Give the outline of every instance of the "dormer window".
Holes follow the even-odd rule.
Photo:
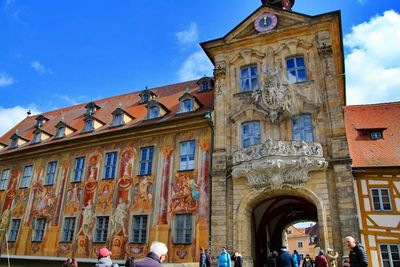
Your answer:
[[[197,91],[201,92],[211,90],[213,88],[214,82],[212,78],[208,77],[204,76],[206,77],[204,77],[197,81],[197,84],[199,84],[199,90]]]
[[[94,113],[99,109],[101,108],[93,102],[88,103],[85,107],[86,109],[86,115],[90,116],[94,114]]]
[[[46,121],[48,121],[48,119],[42,115],[39,115],[36,119],[35,129],[36,128],[41,128]]]
[[[160,107],[158,106],[153,106],[149,108],[148,114],[148,118],[151,119],[160,117]]]
[[[34,136],[31,142],[33,144],[40,143],[42,140],[41,141],[42,131],[38,130],[37,129],[34,133]]]
[[[120,126],[125,124],[124,117],[124,112],[121,108],[117,108],[113,113],[112,111],[113,119],[111,125],[111,127],[115,127]]]
[[[383,135],[382,132],[378,131],[374,131],[373,133],[372,131],[370,135],[372,140],[374,140],[383,139]]]
[[[92,116],[87,116],[86,118],[85,116],[84,123],[84,127],[83,132],[92,132],[94,129],[94,120]]]
[[[65,132],[66,128],[65,125],[59,125],[61,126],[57,127],[57,132],[56,130],[55,138],[60,138],[65,137]]]
[[[179,105],[179,109],[177,113],[184,113],[191,112],[197,110],[200,106],[200,104],[194,96],[190,93],[188,88],[187,88],[184,93],[179,99],[180,104]]]
[[[18,136],[12,136],[11,138],[10,149],[18,148],[18,138],[19,140]]]
[[[191,99],[188,99],[181,101],[181,111],[184,112],[188,112],[193,111],[193,100]]]
[[[153,100],[158,96],[146,87],[146,89],[142,91],[139,95],[141,98],[140,102],[138,103],[142,104],[146,104],[150,102],[149,101]]]

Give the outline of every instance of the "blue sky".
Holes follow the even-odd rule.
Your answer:
[[[201,77],[212,73],[212,66],[199,47],[200,42],[222,37],[261,5],[261,0],[203,0],[199,1],[179,0],[130,0],[108,1],[100,0],[74,1],[0,0],[0,135],[10,128],[25,116],[29,108],[35,113],[47,111],[97,99],[158,86]],[[315,15],[340,9],[342,13],[343,32],[345,43],[348,104],[361,104],[396,101],[400,101],[400,0],[297,0],[293,11],[310,15]]]

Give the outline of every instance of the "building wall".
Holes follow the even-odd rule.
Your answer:
[[[368,255],[371,266],[384,266],[382,260],[381,251],[381,245],[400,245],[400,184],[399,179],[400,175],[398,171],[390,171],[376,169],[372,171],[368,171],[364,174],[355,176],[358,195],[358,204],[360,213],[361,243],[365,248]],[[374,207],[371,189],[389,189],[391,208],[390,210],[376,210]]]
[[[16,242],[8,242],[10,255],[71,257],[84,258],[97,258],[96,252],[98,248],[106,246],[111,250],[113,259],[124,259],[128,256],[141,257],[147,253],[151,242],[157,240],[167,243],[169,250],[167,262],[197,262],[199,247],[208,247],[209,227],[209,182],[211,135],[207,122],[197,121],[188,124],[175,122],[173,127],[169,126],[167,130],[153,128],[153,132],[142,135],[134,133],[129,137],[120,138],[115,134],[112,141],[108,138],[99,138],[93,142],[83,142],[73,149],[66,150],[49,148],[39,154],[15,155],[13,160],[1,159],[0,170],[11,169],[8,184],[5,190],[0,191],[0,199],[2,214],[0,226],[2,241],[6,238],[5,234],[10,235],[10,227],[12,219],[20,219],[21,223]],[[174,244],[174,221],[177,214],[192,214],[192,238],[188,244]],[[195,140],[195,164],[193,170],[181,171],[179,167],[180,157],[180,142]],[[145,243],[132,243],[132,215],[148,215],[147,228],[147,239]],[[139,176],[140,148],[154,146],[154,153],[151,175]],[[116,151],[118,156],[115,179],[104,179],[105,165],[105,153]],[[109,218],[108,234],[105,242],[93,242],[96,231],[96,219],[99,215]],[[76,219],[73,242],[60,242],[66,217],[72,217]],[[32,242],[36,218],[43,218],[47,221],[42,242]],[[84,173],[82,182],[73,182],[76,157],[85,157]],[[49,161],[58,161],[54,185],[45,184]],[[33,164],[33,171],[27,188],[20,188],[24,167]]]
[[[252,233],[252,212],[255,207],[271,196],[286,195],[301,197],[313,203],[317,207],[321,238],[322,248],[332,247],[342,255],[346,254],[342,239],[348,235],[358,236],[358,229],[351,168],[345,134],[342,107],[345,103],[344,96],[343,63],[340,29],[340,17],[338,13],[332,13],[312,18],[263,6],[257,10],[223,38],[203,43],[203,47],[215,63],[216,90],[215,95],[215,143],[212,185],[212,196],[211,233],[213,250],[218,251],[220,246],[225,245],[232,251],[241,251],[248,265],[254,264],[254,233]],[[286,160],[290,152],[281,151],[283,156],[279,157],[255,148],[243,149],[242,145],[241,126],[243,122],[259,121],[261,130],[261,146],[272,148],[292,141],[292,117],[300,113],[310,113],[312,117],[314,142],[322,145],[324,159],[329,163],[326,169],[313,170],[305,175],[299,175],[300,183],[292,181],[278,168],[271,170],[263,166],[263,160],[278,164],[277,160]],[[272,109],[270,103],[263,107],[260,99],[268,99],[273,93],[269,84],[272,75],[276,75],[280,87],[290,87],[299,98],[299,103],[289,102],[297,107],[298,111],[288,115]],[[304,55],[307,69],[307,82],[289,85],[285,80],[286,72],[285,59],[296,55]],[[251,92],[240,92],[240,68],[251,65],[257,66],[260,91],[266,95]],[[256,33],[253,24],[256,18],[264,12],[277,14],[279,23],[276,29],[266,33]],[[246,162],[235,161],[235,155],[250,155]],[[266,153],[264,158],[260,157],[258,153]],[[278,113],[278,120],[273,116],[274,112]],[[262,182],[253,184],[255,178]],[[280,99],[278,103],[284,103],[286,99]]]

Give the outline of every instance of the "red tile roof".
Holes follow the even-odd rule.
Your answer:
[[[52,111],[41,114],[49,120],[42,125],[41,129],[46,132],[55,135],[56,131],[56,126],[62,119],[67,126],[78,130],[64,138],[58,139],[51,138],[39,144],[33,145],[29,143],[22,146],[14,150],[24,149],[25,147],[38,146],[53,142],[61,142],[64,140],[76,139],[91,135],[133,127],[137,127],[141,125],[155,124],[163,122],[192,117],[197,116],[209,110],[213,109],[213,90],[199,92],[199,84],[195,81],[189,81],[170,85],[149,89],[157,95],[156,100],[167,108],[170,112],[158,119],[146,120],[147,112],[146,104],[139,103],[141,99],[139,95],[141,91],[134,92],[122,95],[94,101],[96,105],[100,107],[93,115],[94,118],[104,123],[103,126],[90,133],[82,133],[84,125],[84,117],[87,103],[84,103],[57,110]],[[9,145],[11,142],[10,138],[18,129],[18,135],[23,138],[28,140],[32,140],[35,130],[36,118],[41,115],[33,115],[24,119],[0,138],[0,142]],[[186,89],[202,104],[197,111],[185,113],[177,114],[179,107],[179,97],[184,94]],[[113,117],[112,113],[118,106],[135,119],[123,126],[115,128],[110,128]],[[0,151],[1,154],[9,150],[5,148]]]
[[[391,167],[400,166],[400,102],[366,105],[348,106],[344,107],[346,133],[348,141],[350,153],[353,163],[353,167]],[[370,131],[383,131],[383,139],[373,140],[370,137]]]

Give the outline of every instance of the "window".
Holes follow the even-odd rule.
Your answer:
[[[26,188],[28,187],[30,183],[30,179],[32,174],[33,166],[31,165],[27,166],[25,166],[23,174],[21,181],[20,188]]]
[[[371,132],[371,139],[374,140],[383,139],[382,132]]]
[[[19,219],[12,219],[10,228],[8,236],[8,241],[13,242],[15,242],[17,239],[19,231],[20,225],[21,220]]]
[[[124,119],[124,115],[121,111],[120,113],[114,113],[113,118],[113,120],[111,126],[118,126],[123,125],[125,124]]]
[[[40,143],[41,141],[41,136],[42,132],[39,130],[40,131],[36,131],[34,134],[34,136],[31,142],[33,144]]]
[[[148,117],[149,119],[158,118],[160,115],[160,107],[158,106],[153,106],[149,108],[149,113]]]
[[[73,217],[68,217],[64,219],[64,222],[62,236],[61,241],[64,242],[72,242],[73,240],[75,227],[75,223],[76,219]]]
[[[303,248],[303,242],[299,241],[298,244],[298,248]]]
[[[200,84],[200,86],[199,91],[201,92],[209,90],[213,89],[212,88],[212,80],[210,79],[209,79],[202,81]]]
[[[55,138],[60,138],[65,137],[65,133],[66,127],[64,126],[60,126],[59,128],[58,126],[55,136]]]
[[[83,173],[84,169],[85,157],[79,157],[75,159],[75,164],[74,173],[73,182],[78,182],[82,181]]]
[[[292,230],[287,230],[287,234],[292,234]]]
[[[154,147],[148,147],[144,148],[141,148],[141,151],[140,156],[141,154],[140,163],[140,175],[151,175],[152,171],[152,167],[153,153]]]
[[[186,99],[180,102],[180,111],[181,113],[190,112],[194,110],[193,103],[193,99]]]
[[[195,141],[190,141],[180,142],[180,170],[192,170],[194,169],[195,157]]]
[[[261,143],[261,139],[260,124],[257,120],[252,122],[246,122],[242,124],[242,144],[243,148],[244,148],[257,144]]]
[[[302,56],[299,56],[290,58],[286,59],[287,77],[290,83],[297,83],[302,82],[307,80],[306,73],[304,57]]]
[[[135,243],[146,243],[147,235],[147,215],[135,215],[133,216],[132,229],[132,242]]]
[[[85,121],[84,128],[83,132],[90,132],[94,130],[94,120],[92,119],[86,119]]]
[[[175,218],[175,222],[174,229],[175,230],[174,241],[175,244],[190,244],[192,240],[192,214],[177,214]]]
[[[104,179],[111,179],[115,178],[115,174],[117,159],[117,152],[108,152],[110,153],[106,153],[105,158],[106,158],[105,163],[105,170]]]
[[[41,242],[43,239],[45,227],[46,221],[44,218],[37,218],[35,221],[33,234],[33,238],[32,241],[35,242]]]
[[[46,181],[45,185],[50,185],[54,184],[56,172],[57,166],[57,161],[53,161],[48,163],[47,173],[46,177]]]
[[[102,243],[106,242],[108,231],[108,229],[109,217],[97,217],[96,220],[96,224],[94,241],[97,242],[102,242]]]
[[[384,267],[396,267],[400,266],[400,245],[393,244],[391,245],[380,245],[381,255]]]
[[[313,128],[311,114],[300,114],[302,115],[295,116],[292,121],[292,136],[293,140],[298,141],[303,141],[312,142],[314,141],[313,132]]]
[[[12,140],[10,144],[10,148],[17,148],[18,146],[18,140],[19,138],[18,137],[14,137],[10,140]]]
[[[379,189],[371,189],[371,192],[374,210],[381,211],[389,211],[392,209],[391,206],[389,189],[386,189],[383,188]]]
[[[4,169],[2,173],[1,179],[0,182],[0,190],[5,190],[7,188],[8,184],[8,182],[10,174],[10,169]]]
[[[253,66],[249,66],[241,68],[241,73],[240,78],[241,76],[241,92],[245,92],[258,90],[258,78],[257,67],[258,66],[254,65]]]

